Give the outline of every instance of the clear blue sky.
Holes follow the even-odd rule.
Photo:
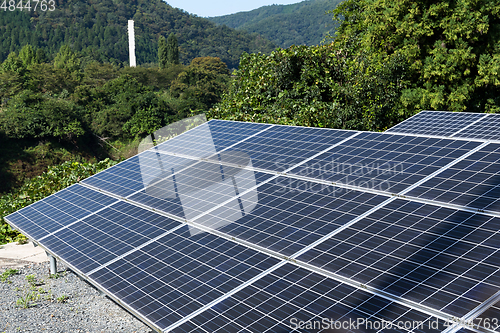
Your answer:
[[[247,11],[268,5],[277,4],[289,4],[301,2],[301,0],[253,0],[248,1],[236,0],[230,1],[232,0],[167,0],[166,2],[173,7],[182,9],[192,14],[195,14],[202,17],[219,16],[243,11]]]

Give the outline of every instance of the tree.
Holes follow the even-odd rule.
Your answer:
[[[167,63],[170,64],[178,64],[179,62],[179,57],[178,42],[177,38],[173,32],[168,36],[167,41],[167,46],[166,44],[167,50]]]
[[[26,44],[21,50],[19,54],[19,58],[23,63],[25,67],[27,67],[33,64],[38,63],[36,52],[29,44]]]
[[[162,36],[159,37],[158,46],[158,59],[159,67],[163,69],[167,67],[168,61],[168,55],[167,44],[166,39]]]
[[[374,62],[369,50],[354,57],[351,49],[337,50],[332,43],[327,45],[307,47],[303,46],[293,46],[287,49],[277,49],[269,55],[257,54],[242,54],[239,69],[233,73],[235,78],[219,104],[208,112],[207,117],[243,121],[252,121],[293,125],[379,131],[388,128],[402,120],[394,110],[398,110],[400,92],[406,87],[406,64],[403,58],[395,57],[383,65],[371,66]]]
[[[81,62],[77,54],[71,50],[71,48],[67,45],[62,45],[54,60],[54,67],[58,69],[66,69],[71,72],[79,71]]]
[[[386,60],[395,55],[400,55],[408,61],[411,86],[401,92],[401,112],[407,108],[413,113],[423,109],[484,112],[500,112],[500,7],[496,1],[460,0],[433,1],[421,0],[381,0],[377,1],[361,0],[347,0],[333,11],[335,18],[342,21],[335,40],[336,46],[339,50],[353,48],[355,56],[367,50],[377,59],[376,64],[384,64]]]

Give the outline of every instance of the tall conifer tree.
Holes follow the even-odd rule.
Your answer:
[[[162,36],[159,37],[158,48],[158,59],[159,67],[164,69],[167,65],[168,61],[168,55],[167,44],[166,39]]]
[[[168,37],[167,41],[167,45],[168,63],[171,64],[177,64],[180,62],[179,61],[178,41],[174,33],[172,31]]]

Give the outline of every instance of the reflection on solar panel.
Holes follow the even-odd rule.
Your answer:
[[[500,316],[500,262],[498,253],[500,241],[500,144],[483,141],[500,136],[493,115],[422,112],[385,133],[374,133],[212,120],[164,142],[136,156],[6,217],[5,219],[158,332],[315,332],[319,331],[368,332],[499,332],[498,324],[492,321]],[[462,139],[462,134],[475,140]]]
[[[473,113],[449,112],[426,111],[422,111],[403,122],[389,129],[385,132],[425,135],[442,136],[451,136],[463,128],[482,118],[485,114]]]

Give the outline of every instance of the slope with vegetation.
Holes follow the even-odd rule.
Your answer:
[[[95,62],[63,45],[52,63],[38,57],[39,51],[27,44],[19,54],[11,53],[0,67],[0,153],[2,164],[0,168],[0,194],[43,171],[49,165],[69,160],[81,161],[128,154],[115,152],[126,145],[170,123],[208,109],[218,101],[230,78],[228,67],[218,58],[202,57],[193,59],[189,65],[170,63],[162,69],[155,67],[119,68],[110,64]]]
[[[335,18],[341,21],[335,41],[323,46],[299,47],[295,46],[266,55],[259,54],[243,55],[235,79],[219,104],[210,111],[209,117],[237,120],[380,131],[392,126],[423,109],[480,112],[500,112],[500,8],[497,1],[449,0],[436,3],[423,0],[412,1],[400,0],[346,0],[333,11]]]
[[[333,33],[338,24],[332,22],[331,18],[326,12],[336,7],[342,0],[307,0],[299,3],[287,5],[273,5],[261,7],[255,10],[216,17],[208,17],[211,21],[216,23],[221,26],[225,26],[252,33],[257,33],[272,41],[281,47],[286,48],[292,45],[317,45],[321,43],[325,37]]]
[[[49,59],[53,58],[63,44],[71,46],[74,50],[82,52],[89,57],[100,62],[125,63],[128,59],[128,49],[127,20],[133,19],[135,23],[136,43],[137,64],[155,63],[159,37],[174,33],[179,41],[180,62],[187,65],[194,57],[219,57],[231,68],[237,68],[239,56],[244,52],[268,52],[275,48],[273,44],[260,36],[224,27],[218,27],[207,19],[195,16],[170,6],[161,0],[125,0],[121,1],[103,0],[55,0],[55,11],[0,11],[0,61],[4,61],[10,52],[19,52],[22,46],[29,44],[42,50]]]

